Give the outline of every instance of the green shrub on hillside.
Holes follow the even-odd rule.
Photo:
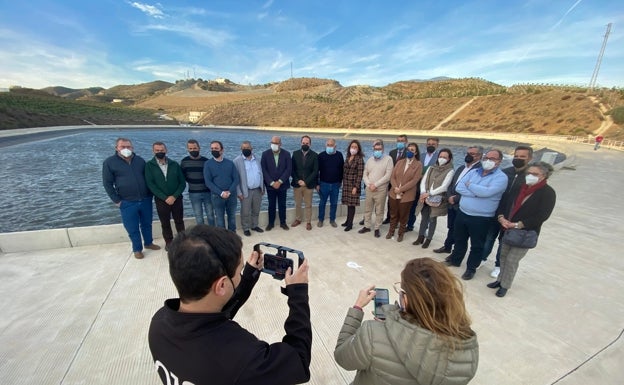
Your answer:
[[[624,106],[618,106],[620,107],[613,108],[609,113],[612,117],[614,122],[618,124],[624,124]]]

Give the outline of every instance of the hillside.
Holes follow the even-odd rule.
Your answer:
[[[135,110],[156,112],[169,115],[182,122],[188,121],[190,111],[203,113],[198,124],[253,126],[362,128],[373,129],[520,132],[577,136],[601,134],[612,139],[624,139],[624,89],[602,89],[591,92],[585,88],[551,85],[517,85],[506,87],[479,78],[457,79],[442,78],[428,81],[401,81],[382,87],[362,85],[345,87],[335,80],[311,78],[293,78],[286,81],[261,85],[238,85],[226,79],[215,80],[187,79],[171,83],[159,81],[135,85],[121,85],[106,89],[93,88],[78,90],[51,87],[44,90],[67,99],[87,100],[112,112],[110,102],[116,98],[131,108],[117,110],[124,113]],[[9,128],[5,125],[0,103],[0,128]],[[609,114],[613,110],[617,111],[615,124]]]

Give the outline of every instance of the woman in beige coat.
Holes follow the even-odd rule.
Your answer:
[[[388,193],[390,216],[390,227],[385,239],[392,239],[393,235],[398,226],[398,236],[397,241],[401,242],[405,233],[410,209],[416,197],[418,184],[422,176],[422,172],[423,166],[421,162],[418,147],[416,143],[409,143],[407,147],[406,157],[398,161],[393,169],[390,183],[392,187],[389,189]]]
[[[375,320],[362,321],[364,313],[362,309],[376,296],[373,286],[361,290],[353,307],[349,309],[338,339],[334,354],[337,363],[346,370],[357,370],[353,385],[408,384],[466,385],[477,372],[479,351],[476,333],[470,328],[470,320],[465,307],[461,284],[445,265],[430,258],[420,258],[408,261],[401,275],[401,282],[394,284],[399,296],[399,305],[385,305],[383,309],[386,316],[385,321]]]

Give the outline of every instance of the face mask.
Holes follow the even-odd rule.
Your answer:
[[[355,155],[358,154],[358,149],[350,149],[350,153],[351,155]]]
[[[305,152],[309,150],[310,146],[309,148],[309,145],[302,145],[301,148],[301,150]]]
[[[485,160],[480,164],[482,164],[482,168],[487,171],[492,170],[496,165],[496,163],[494,161],[490,160]]]
[[[406,153],[406,157],[409,159],[410,159],[414,157],[414,152],[408,150]]]
[[[446,163],[447,165],[448,160],[444,158],[438,158],[438,164],[441,166],[445,165]]]
[[[214,158],[219,158],[221,154],[220,151],[214,150],[212,150],[211,153]]]
[[[242,153],[244,157],[249,157],[251,155],[252,151],[251,149],[244,149],[243,148]]]
[[[326,153],[329,154],[333,154],[335,152],[335,148],[333,147],[328,147],[330,146],[326,147]]]
[[[121,150],[120,149],[120,153],[123,157],[127,158],[131,156],[132,154],[132,150],[125,148]]]
[[[273,144],[273,142],[270,146],[272,151],[274,152],[278,152],[279,150],[279,145],[277,144]]]
[[[536,176],[528,174],[525,178],[525,183],[529,186],[531,186],[535,184],[539,181],[539,178]]]
[[[526,160],[517,158],[515,158],[512,160],[512,164],[515,168],[519,168],[517,169],[524,167],[526,164]]]
[[[157,152],[159,153],[155,153],[155,157],[162,160],[163,159],[165,158],[166,154],[167,153],[161,152]]]
[[[465,157],[465,163],[469,163],[468,164],[473,162],[474,161],[474,157],[472,155],[468,154]]]
[[[399,150],[403,150],[405,147],[405,143],[403,142],[397,142],[396,147]]]
[[[199,151],[189,151],[190,156],[194,158],[197,158],[199,155]]]
[[[427,151],[428,153],[432,153],[435,152],[435,147],[433,146],[427,146]]]
[[[380,159],[382,157],[383,153],[384,152],[380,150],[376,150],[373,152],[373,156],[377,159]]]

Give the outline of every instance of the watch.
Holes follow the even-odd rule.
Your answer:
[[[515,223],[514,226],[515,229],[518,229],[519,228],[519,224],[517,223]]]

